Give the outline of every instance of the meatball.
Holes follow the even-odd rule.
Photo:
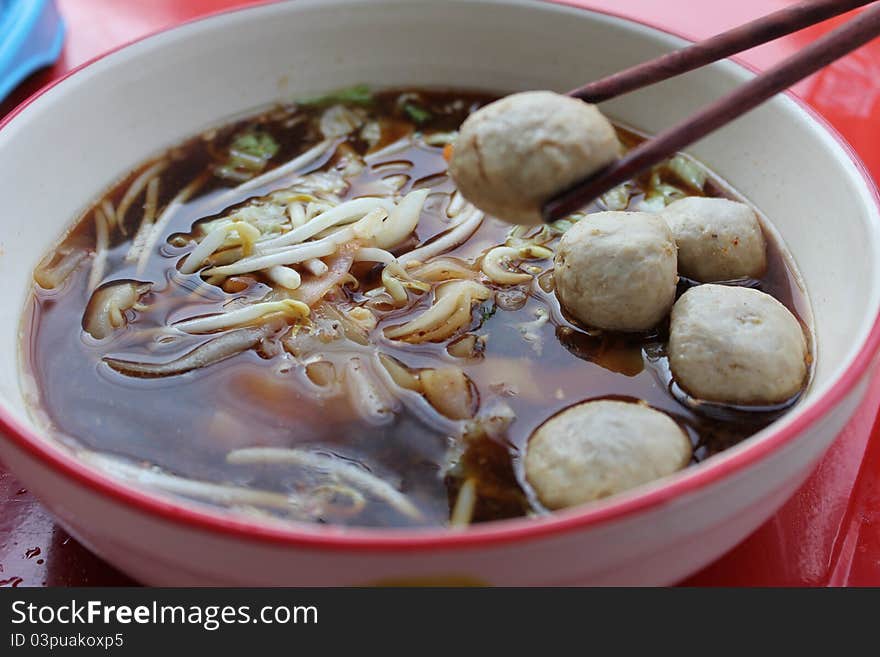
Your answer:
[[[684,430],[666,414],[639,403],[607,400],[598,400],[577,404],[550,418],[535,431],[528,444],[525,459],[526,478],[544,505],[551,509],[558,509],[610,496],[670,474],[686,466],[692,458],[692,445]]]
[[[807,342],[801,325],[788,309],[773,297],[758,290],[741,287],[707,284],[690,289],[679,298],[672,310],[668,351],[672,374],[679,385],[692,396],[709,401],[740,404],[777,403],[791,398],[805,386],[807,374]]]
[[[532,91],[511,95],[481,108],[465,120],[456,141],[449,170],[461,193],[478,208],[512,223],[533,224],[541,222],[541,207],[548,200],[577,181],[592,174],[617,158],[621,149],[614,127],[593,105],[548,91]]]
[[[682,275],[699,282],[711,282],[761,276],[766,268],[766,245],[759,221],[755,213],[748,205],[721,198],[688,197],[671,203],[661,214],[670,227],[678,247],[679,270]]]
[[[674,301],[677,281],[677,264],[676,249],[669,227],[657,215],[639,212],[604,212],[588,215],[569,229],[560,240],[556,255],[554,276],[557,296],[567,312],[584,325],[603,329],[625,331],[644,331],[652,328],[667,315]]]

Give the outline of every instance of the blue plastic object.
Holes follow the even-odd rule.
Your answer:
[[[0,101],[4,98],[25,78],[39,68],[52,64],[59,56],[63,43],[65,29],[54,0],[0,0]]]

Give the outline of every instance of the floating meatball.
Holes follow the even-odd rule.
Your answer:
[[[617,158],[622,150],[614,128],[594,105],[548,91],[532,91],[512,95],[487,105],[471,115],[462,125],[449,169],[462,194],[478,208],[512,223],[534,224],[541,222],[541,207],[548,200],[577,181],[594,173]]]
[[[682,275],[699,282],[710,282],[762,276],[766,268],[766,245],[759,221],[754,211],[746,204],[721,198],[688,197],[671,203],[661,214],[671,229],[678,247],[679,270]]]
[[[657,325],[668,313],[674,301],[677,281],[677,267],[676,248],[669,227],[657,215],[639,212],[604,212],[589,215],[570,228],[561,239],[556,253],[554,276],[557,296],[567,312],[584,325],[603,329],[625,331],[645,331]]]
[[[788,309],[770,295],[749,288],[708,284],[690,289],[679,298],[672,310],[668,352],[672,374],[679,385],[692,396],[709,401],[739,404],[765,404],[785,401],[800,391],[805,384],[807,375],[807,343],[801,325]]]
[[[544,506],[553,509],[564,508],[613,495],[670,474],[685,467],[691,461],[692,445],[684,430],[666,414],[639,403],[607,400],[598,400],[577,404],[552,417],[536,430],[529,441],[525,458],[526,477]]]

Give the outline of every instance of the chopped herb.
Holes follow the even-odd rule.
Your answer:
[[[479,311],[481,316],[480,321],[479,327],[483,327],[481,326],[492,317],[494,316],[497,311],[497,307],[494,303],[490,305],[485,305],[480,307]]]
[[[233,141],[230,147],[230,152],[234,156],[243,154],[255,158],[266,160],[270,159],[279,151],[279,145],[271,135],[264,132],[252,131],[248,131],[237,136]]]
[[[702,191],[706,183],[707,175],[700,165],[683,155],[679,154],[669,160],[667,166],[668,170],[680,180],[694,189],[698,191]]]
[[[215,168],[215,174],[220,177],[238,182],[247,180],[262,172],[268,162],[279,151],[279,146],[275,139],[268,133],[252,129],[248,129],[235,137],[230,144],[228,160]]]
[[[657,213],[662,211],[666,206],[665,198],[659,195],[646,197],[639,202],[635,209],[638,211],[643,212]]]
[[[432,119],[433,117],[432,113],[426,109],[413,103],[406,103],[403,108],[405,112],[416,124],[421,125]]]
[[[296,103],[302,106],[308,106],[323,107],[338,103],[352,105],[369,106],[373,104],[374,100],[372,92],[368,86],[363,84],[335,91],[324,95],[299,99]]]
[[[559,233],[564,233],[576,223],[586,216],[583,212],[577,212],[569,216],[555,221],[549,224],[549,227],[553,230]]]
[[[662,202],[663,206],[667,205],[672,202],[679,199],[684,198],[689,195],[677,187],[664,182],[661,177],[659,169],[655,169],[650,178],[649,189],[645,196],[645,200],[649,203],[657,203]]]
[[[621,211],[626,209],[629,203],[631,184],[626,182],[610,190],[601,196],[600,200],[607,210],[612,211]]]

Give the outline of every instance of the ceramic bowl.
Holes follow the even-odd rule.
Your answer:
[[[0,275],[6,295],[0,315],[0,457],[78,540],[133,577],[150,584],[342,585],[387,582],[534,584],[665,584],[679,580],[721,555],[765,521],[799,486],[860,403],[880,335],[880,213],[875,189],[851,150],[824,123],[789,96],[781,95],[688,150],[737,188],[772,220],[793,256],[813,304],[817,365],[811,388],[797,408],[758,435],[679,474],[615,498],[541,518],[495,522],[464,530],[363,530],[255,521],[133,488],[81,463],[43,433],[29,415],[18,362],[20,320],[34,265],[78,214],[118,177],[151,154],[224,119],[272,101],[351,85],[465,87],[512,91],[535,88],[563,90],[684,45],[680,38],[628,20],[554,4],[506,0],[301,0],[220,14],[143,39],[90,63],[39,94],[3,122],[0,137],[3,230],[0,239]],[[650,133],[665,128],[753,75],[729,60],[606,103],[602,109],[616,120]]]

